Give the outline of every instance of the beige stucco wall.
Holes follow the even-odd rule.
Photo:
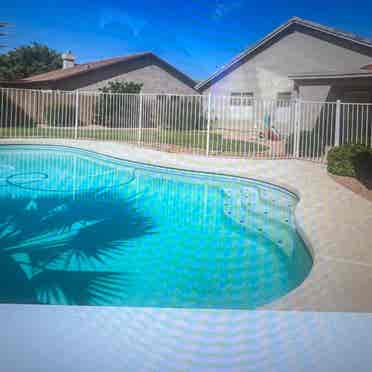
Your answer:
[[[194,90],[160,67],[155,65],[149,65],[132,71],[123,73],[119,75],[84,87],[85,90],[97,90],[105,86],[110,81],[130,81],[143,84],[142,93],[164,93],[187,94],[197,94]]]
[[[317,37],[297,31],[288,34],[244,63],[207,89],[202,93],[207,94],[229,95],[233,92],[253,92],[255,96],[265,99],[276,99],[277,93],[292,91],[294,87],[293,81],[287,75],[304,73],[342,71],[358,68],[371,62],[372,57],[343,47]],[[311,94],[314,99],[319,100],[324,99],[324,86],[318,92],[313,90]]]
[[[161,66],[156,64],[141,61],[134,63],[117,65],[91,72],[85,75],[81,75],[62,82],[57,88],[68,90],[73,90],[78,89],[86,91],[96,91],[105,86],[111,81],[134,82],[143,84],[142,93],[152,93],[197,94],[197,92],[174,74],[171,73]]]

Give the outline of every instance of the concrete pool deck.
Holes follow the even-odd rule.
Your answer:
[[[262,308],[268,310],[285,310],[339,312],[372,312],[372,203],[336,183],[327,173],[323,165],[297,160],[250,160],[234,158],[205,157],[196,155],[167,153],[123,144],[109,142],[35,139],[2,140],[0,144],[47,144],[73,146],[118,158],[156,165],[192,170],[226,174],[258,179],[286,187],[299,195],[300,201],[296,209],[296,222],[300,233],[310,248],[314,260],[314,264],[310,274],[300,286],[285,296]]]

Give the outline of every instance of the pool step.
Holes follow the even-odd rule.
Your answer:
[[[240,226],[263,236],[281,248],[288,257],[292,256],[295,245],[294,234],[293,210],[295,203],[291,200],[281,196],[278,202],[278,196],[273,194],[268,197],[257,190],[252,188],[242,188],[238,189],[223,189],[224,207],[224,213],[232,221]]]

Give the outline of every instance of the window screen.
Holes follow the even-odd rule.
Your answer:
[[[254,103],[252,101],[254,97],[254,94],[251,92],[232,92],[230,102],[231,106],[250,106]]]
[[[292,97],[291,92],[281,92],[277,94],[277,107],[287,107],[290,105],[291,95]]]

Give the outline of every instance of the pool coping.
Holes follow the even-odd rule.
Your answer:
[[[368,240],[372,241],[372,234],[368,226],[372,226],[372,204],[346,189],[336,184],[327,174],[323,165],[296,160],[248,160],[232,158],[221,158],[169,153],[123,144],[108,142],[77,140],[19,139],[17,140],[0,140],[1,144],[12,144],[27,145],[34,144],[60,146],[85,150],[115,159],[178,170],[200,172],[268,183],[285,189],[299,198],[295,211],[295,221],[297,229],[313,257],[313,267],[309,275],[301,285],[284,296],[258,309],[267,310],[334,311],[372,312],[372,300],[365,291],[372,283],[372,249],[368,250]],[[325,203],[330,192],[335,192],[348,203],[348,209],[343,212],[354,215],[361,221],[367,220],[367,229],[358,232],[351,229],[354,235],[344,234],[359,242],[364,257],[359,255],[358,259],[344,253],[345,249],[340,239],[341,250],[333,247],[331,256],[327,250],[327,246],[317,239],[317,235],[327,239],[332,238],[326,228],[330,226],[326,222],[317,224],[316,229],[308,221],[322,220],[322,215],[309,207],[309,184],[299,181],[300,176],[310,176],[318,179],[319,185],[311,186]],[[334,219],[332,226],[342,222],[345,229],[349,229],[351,224],[346,224],[341,214],[335,211],[329,215]],[[284,179],[276,174],[291,167],[296,174],[291,179]],[[255,164],[268,172],[271,168],[270,176],[262,176],[260,169],[254,169]],[[247,164],[253,167],[248,172],[244,170]],[[331,229],[335,237],[338,230]],[[326,203],[329,210],[333,203]],[[221,163],[225,165],[221,168],[216,166]],[[322,193],[322,187],[328,188]],[[305,167],[308,173],[302,172]],[[345,280],[344,275],[349,275]],[[364,291],[360,291],[361,286]]]

